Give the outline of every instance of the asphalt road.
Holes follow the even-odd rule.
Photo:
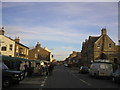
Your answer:
[[[90,76],[87,74],[80,74],[78,73],[78,69],[74,68],[70,68],[62,66],[59,66],[55,67],[55,68],[53,72],[53,75],[48,77],[44,87],[47,88],[120,88],[120,84],[116,84],[109,79],[103,79],[105,78],[101,79],[96,79],[92,77],[88,77]]]
[[[18,89],[20,90],[25,89],[34,90],[32,89],[37,90],[48,89],[48,90],[52,88],[52,89],[54,88],[58,89],[59,88],[69,88],[70,89],[75,88],[73,89],[78,88],[88,89],[86,90],[93,88],[91,89],[96,88],[98,89],[96,90],[101,90],[101,88],[111,89],[115,89],[119,90],[120,88],[120,84],[117,84],[113,82],[109,79],[96,79],[92,77],[89,77],[88,74],[79,74],[78,72],[78,68],[73,68],[65,67],[62,65],[60,66],[56,66],[53,71],[52,75],[44,76],[34,76],[27,78],[26,78],[17,85],[15,85],[8,89],[14,90],[13,89],[17,90]]]

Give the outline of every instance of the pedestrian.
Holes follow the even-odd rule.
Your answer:
[[[24,68],[25,68],[24,73],[24,77],[26,77],[28,73],[28,67],[25,63]]]
[[[50,63],[49,66],[49,75],[51,75],[54,68],[53,63]]]
[[[28,75],[26,76],[31,77],[33,72],[32,67],[28,67]]]

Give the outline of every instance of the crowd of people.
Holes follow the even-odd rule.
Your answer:
[[[44,64],[41,64],[39,70],[38,71],[40,75],[50,75],[52,73],[53,67],[54,69],[53,63],[45,63],[44,61]]]
[[[28,76],[31,76],[32,73],[37,74],[43,76],[47,75],[51,75],[54,68],[54,66],[52,62],[51,63],[43,62],[39,64],[38,63],[37,67],[34,68],[33,72],[30,72],[29,68],[27,71],[28,71]]]

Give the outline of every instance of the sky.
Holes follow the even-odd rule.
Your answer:
[[[116,44],[118,43],[118,3],[116,2],[7,2],[8,0],[4,0],[7,1],[2,3],[2,24],[5,28],[5,35],[10,37],[14,39],[14,38],[19,36],[21,41],[20,42],[29,47],[34,47],[38,41],[39,42],[40,42],[42,47],[46,47],[51,50],[52,54],[53,54],[55,59],[59,60],[63,60],[69,56],[72,52],[72,51],[76,51],[80,52],[82,47],[82,42],[90,36],[100,36],[101,34],[101,29],[106,27],[107,31],[107,33]]]

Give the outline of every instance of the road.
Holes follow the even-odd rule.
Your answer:
[[[11,89],[24,88],[32,88],[32,90],[36,88],[36,90],[42,90],[40,89],[50,88],[48,89],[53,88],[82,88],[86,89],[93,88],[112,88],[116,89],[119,88],[120,90],[120,84],[117,84],[113,82],[109,79],[96,79],[92,77],[89,77],[88,74],[80,74],[79,75],[78,70],[77,68],[73,68],[65,67],[62,65],[60,66],[56,66],[53,71],[52,75],[44,76],[40,77],[42,76],[35,76],[28,78],[24,79],[26,80],[21,81],[19,85],[13,85],[15,86],[11,87]]]
[[[70,68],[62,66],[57,66],[59,67],[56,67],[54,71],[52,76],[47,79],[45,86],[45,88],[116,88],[120,87],[120,85],[118,84],[116,84],[110,80],[106,79],[96,79],[92,77],[88,77],[90,76],[87,74],[79,74],[77,69],[76,68],[74,69],[75,68]]]

